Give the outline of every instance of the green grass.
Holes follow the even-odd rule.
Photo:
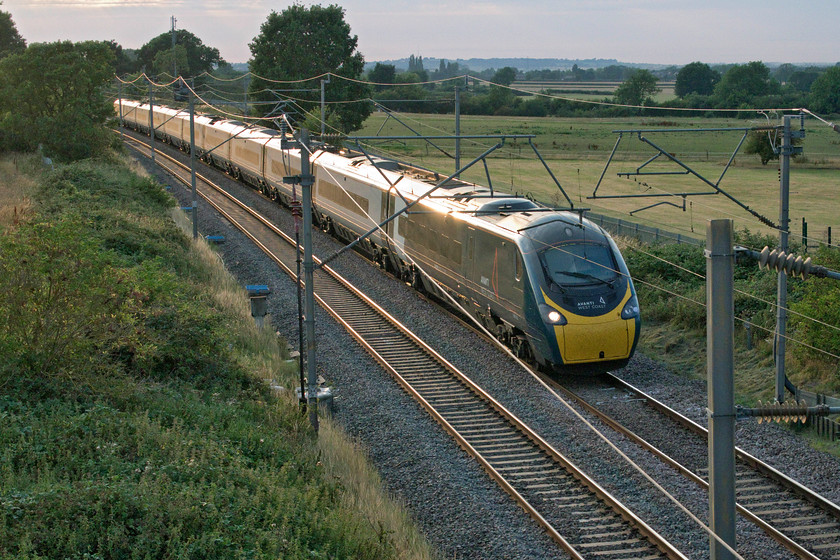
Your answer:
[[[272,391],[265,380],[293,387],[296,374],[271,328],[257,331],[247,311],[246,296],[205,243],[194,243],[170,218],[173,201],[155,181],[132,174],[117,162],[80,162],[46,175],[33,173],[35,205],[29,220],[12,223],[0,238],[0,315],[6,320],[0,340],[0,558],[429,558],[434,555],[401,507],[388,499],[370,468],[335,427],[326,422],[323,441],[316,438],[290,391]],[[362,487],[372,497],[375,510],[353,495]]]

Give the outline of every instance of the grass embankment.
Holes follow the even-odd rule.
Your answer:
[[[404,512],[383,497],[377,477],[337,429],[325,422],[317,439],[290,393],[271,391],[265,379],[294,387],[295,372],[283,359],[285,351],[269,328],[258,333],[249,315],[246,294],[223,269],[215,253],[202,243],[195,244],[170,218],[174,201],[152,180],[135,175],[122,164],[83,162],[42,175],[37,158],[20,157],[0,162],[0,198],[3,202],[0,242],[0,542],[0,557],[12,558],[428,558],[429,549]]]

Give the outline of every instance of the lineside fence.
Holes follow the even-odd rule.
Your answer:
[[[702,248],[705,244],[703,239],[672,232],[630,221],[589,212],[586,212],[586,218],[602,227],[612,234],[635,238],[640,241],[653,244],[664,243],[687,243]]]
[[[840,441],[840,419],[827,417],[816,417],[808,419],[808,423],[815,432],[822,437],[830,441]],[[806,402],[808,406],[826,405],[832,407],[840,406],[840,399],[833,397],[800,389],[797,389],[797,398]]]
[[[612,234],[635,238],[639,241],[652,244],[665,243],[683,243],[700,247],[704,247],[704,242],[701,238],[669,231],[654,227],[647,226],[633,221],[620,219],[591,212],[586,212],[586,218],[602,227]],[[802,251],[807,253],[809,248],[813,249],[818,245],[825,245],[835,248],[840,248],[837,243],[840,239],[836,236],[832,239],[832,227],[828,226],[822,234],[822,241],[808,240],[808,223],[803,217],[802,222]]]

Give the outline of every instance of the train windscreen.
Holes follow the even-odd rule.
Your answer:
[[[619,276],[616,263],[611,250],[609,246],[593,243],[585,243],[575,242],[551,246],[540,252],[540,259],[549,282],[562,286],[583,286],[595,284],[605,284],[612,285]]]

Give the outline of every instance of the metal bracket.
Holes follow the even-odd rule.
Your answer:
[[[778,225],[741,202],[721,188],[720,185],[750,131],[767,130],[766,126],[745,128],[673,129],[648,129],[618,130],[612,131],[619,135],[602,173],[589,199],[606,198],[631,198],[680,196],[684,199],[689,196],[694,196],[722,194],[755,217],[762,223],[775,229],[779,229]],[[638,140],[654,149],[656,153],[632,172],[621,172],[616,175],[625,177],[636,176],[667,175],[692,175],[714,190],[710,191],[674,193],[635,194],[631,195],[598,195],[598,191],[605,175],[614,158],[615,154],[624,134],[636,135]],[[740,140],[730,156],[729,160],[717,180],[713,182],[669,152],[652,141],[646,135],[660,133],[734,132],[743,132]],[[676,171],[643,171],[647,166],[661,157],[683,169]],[[653,207],[654,205],[636,211]]]

